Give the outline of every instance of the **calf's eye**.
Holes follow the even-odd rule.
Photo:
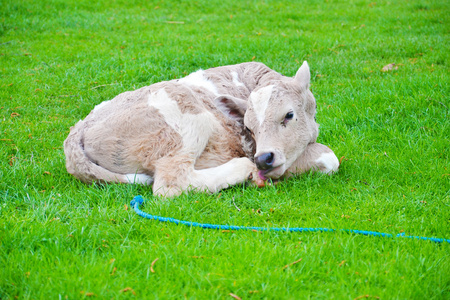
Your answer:
[[[280,124],[284,127],[286,127],[286,125],[289,121],[293,119],[294,115],[293,111],[289,111],[285,116],[285,117],[282,123]]]
[[[291,111],[289,112],[285,115],[285,121],[289,121],[289,120],[293,119],[294,115],[295,114]]]
[[[294,118],[294,113],[295,112],[291,111],[287,113],[285,117],[284,115],[283,125],[286,126],[287,122],[288,122]]]

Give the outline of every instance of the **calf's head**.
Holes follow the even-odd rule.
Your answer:
[[[304,151],[309,143],[316,141],[318,134],[318,125],[315,121],[316,104],[314,96],[309,89],[310,79],[310,72],[308,64],[304,62],[293,78],[281,77],[276,80],[269,81],[263,86],[258,87],[252,92],[247,100],[239,99],[229,96],[221,96],[215,99],[216,106],[227,116],[241,123],[252,135],[256,144],[255,163],[259,170],[259,176],[263,179],[269,178],[276,179],[282,176],[286,171],[299,157]]]

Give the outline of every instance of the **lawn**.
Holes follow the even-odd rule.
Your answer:
[[[135,194],[148,199],[142,209],[151,214],[204,223],[268,227],[319,227],[362,230],[450,239],[450,75],[450,1],[318,1],[176,1],[0,0],[0,299],[150,298],[155,299],[450,299],[450,244],[402,238],[371,237],[343,232],[294,233],[208,230],[148,220],[137,216],[129,205]],[[96,105],[121,93],[165,80],[182,77],[198,69],[258,60],[284,75],[293,76],[304,60],[308,61],[312,74],[311,88],[317,100],[317,120],[320,125],[319,142],[328,145],[342,161],[339,173],[333,176],[304,174],[262,189],[246,186],[237,186],[216,194],[190,193],[165,201],[154,199],[150,187],[116,184],[86,185],[67,174],[62,144],[72,126],[87,115]],[[384,72],[382,67],[395,62],[393,69]]]

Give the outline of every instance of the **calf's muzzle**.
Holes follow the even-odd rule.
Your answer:
[[[263,170],[268,170],[272,168],[273,168],[274,158],[274,154],[273,152],[269,152],[267,153],[263,153],[255,157],[255,162],[258,169]]]

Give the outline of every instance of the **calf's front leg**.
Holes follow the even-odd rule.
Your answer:
[[[257,177],[257,169],[254,163],[247,158],[235,158],[222,165],[211,168],[196,170],[194,167],[194,161],[174,158],[165,158],[157,162],[153,188],[153,194],[165,197],[177,196],[184,191],[196,190],[199,191],[207,191],[213,193],[230,186],[238,184]]]

